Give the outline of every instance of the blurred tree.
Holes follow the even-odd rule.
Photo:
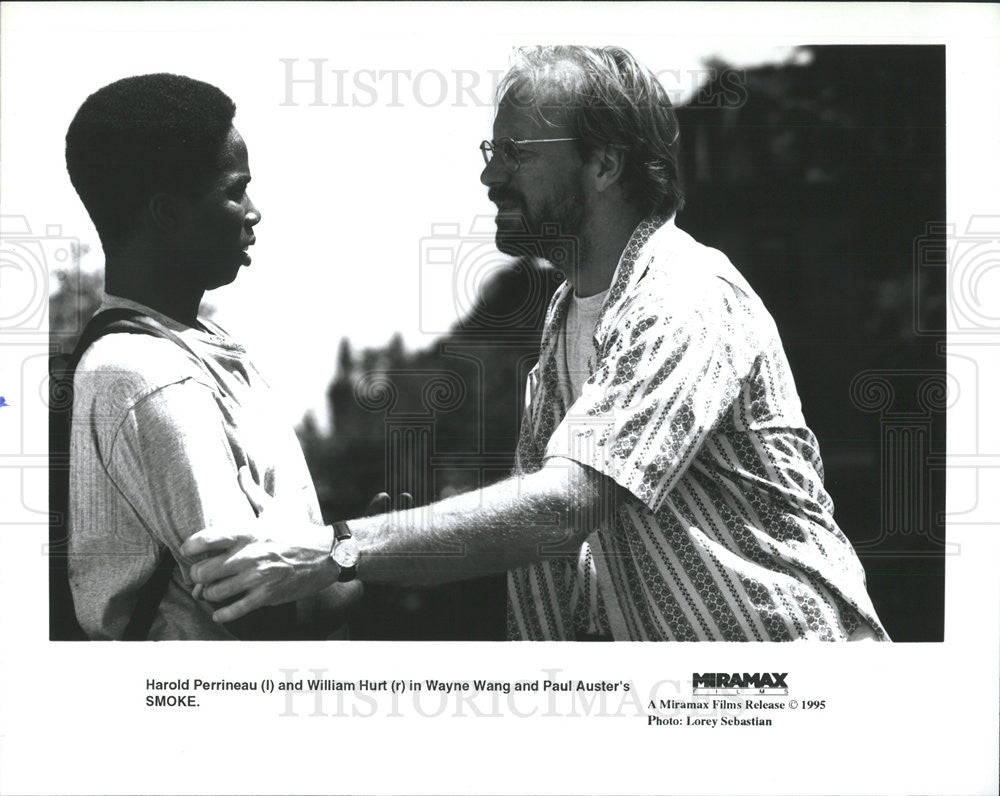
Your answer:
[[[492,483],[510,474],[520,423],[520,410],[527,374],[537,358],[543,314],[560,278],[548,265],[525,258],[500,268],[487,279],[470,313],[428,350],[408,353],[397,334],[384,349],[367,349],[355,357],[345,339],[338,348],[337,373],[328,391],[333,434],[319,439],[314,431],[303,441],[327,520],[358,515],[377,492],[388,489],[411,492],[420,504]],[[371,586],[352,627],[355,638],[467,639],[496,640],[505,638],[505,577],[501,575],[426,589]],[[429,429],[431,434],[423,448],[402,450],[392,446],[400,434],[418,435]]]
[[[62,352],[70,352],[75,345],[84,326],[101,302],[104,278],[103,269],[92,271],[82,271],[80,267],[81,260],[89,251],[89,247],[82,245],[74,249],[71,263],[67,268],[54,270],[50,273],[51,283],[49,298],[49,323],[50,335],[61,347]]]

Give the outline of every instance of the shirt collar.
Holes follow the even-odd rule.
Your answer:
[[[105,290],[102,295],[102,300],[98,311],[121,308],[131,309],[152,318],[170,330],[176,332],[191,332],[200,336],[211,338],[227,336],[224,330],[216,324],[199,315],[198,322],[203,326],[204,330],[186,325],[154,309],[134,300],[110,293]]]
[[[651,260],[651,255],[642,256],[645,245],[653,234],[666,225],[674,229],[674,216],[652,215],[642,221],[633,232],[621,255],[595,326],[594,341],[599,349],[611,330],[605,327],[605,319],[616,318],[618,308],[631,293],[634,286],[646,271]],[[543,331],[540,349],[543,361],[552,355],[573,293],[569,282],[563,282],[557,289],[551,301]]]
[[[598,346],[602,344],[610,331],[604,324],[606,318],[614,319],[617,315],[617,310],[632,292],[635,285],[645,273],[652,259],[651,253],[644,250],[648,241],[660,228],[667,226],[674,229],[674,216],[652,215],[642,221],[633,232],[620,257],[607,296],[599,314],[595,328],[594,338]]]
[[[189,327],[137,301],[110,293],[106,291],[102,294],[102,299],[99,311],[122,308],[134,310],[155,320],[174,332],[187,331]]]

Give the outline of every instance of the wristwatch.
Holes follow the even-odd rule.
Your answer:
[[[338,582],[342,583],[352,581],[357,575],[357,566],[360,555],[358,544],[348,525],[345,521],[335,521],[332,526],[334,531],[334,541],[330,556],[339,568]]]

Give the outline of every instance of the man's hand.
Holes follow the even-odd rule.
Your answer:
[[[254,482],[247,467],[239,470],[239,482],[259,516],[253,528],[236,531],[207,528],[191,536],[180,549],[182,555],[192,558],[217,553],[191,566],[191,576],[195,582],[204,586],[200,596],[215,603],[243,595],[233,603],[214,612],[213,620],[219,623],[231,622],[262,606],[285,603],[315,594],[336,581],[339,573],[336,565],[329,556],[333,540],[332,528],[282,518],[277,503]]]

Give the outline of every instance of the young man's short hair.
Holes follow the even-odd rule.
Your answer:
[[[71,122],[66,137],[66,159],[69,176],[105,245],[123,242],[136,228],[139,210],[155,193],[164,192],[197,199],[215,171],[216,163],[237,109],[232,99],[214,85],[183,76],[163,73],[128,77],[103,87],[87,98]]]

